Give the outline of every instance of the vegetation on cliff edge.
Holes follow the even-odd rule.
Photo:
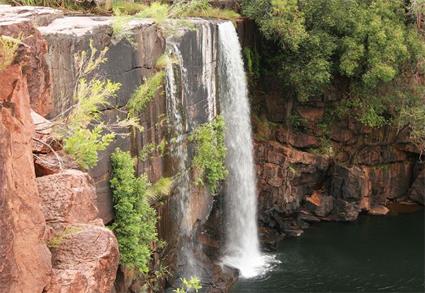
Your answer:
[[[423,112],[424,102],[425,45],[422,21],[425,4],[422,0],[411,1],[395,0],[354,0],[350,1],[336,0],[243,0],[242,7],[243,13],[256,21],[261,32],[268,41],[263,58],[263,71],[277,72],[285,92],[302,102],[321,97],[326,100],[330,93],[340,93],[340,107],[337,112],[343,116],[352,116],[368,127],[380,127],[386,125],[412,128],[413,136],[425,138],[425,133],[421,127],[417,128]]]

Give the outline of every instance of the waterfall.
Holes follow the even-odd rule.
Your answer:
[[[256,215],[257,211],[256,186],[256,179],[254,167],[250,113],[246,80],[241,53],[241,48],[235,28],[231,22],[219,24],[218,32],[219,36],[219,91],[221,110],[226,124],[225,137],[225,142],[227,149],[226,165],[229,172],[225,185],[225,201],[226,227],[225,248],[223,260],[223,264],[239,269],[241,277],[248,278],[253,277],[263,273],[267,258],[260,253]]]

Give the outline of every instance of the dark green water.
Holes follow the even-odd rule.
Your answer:
[[[424,292],[424,210],[410,214],[382,217],[362,216],[357,223],[321,223],[313,226],[305,231],[301,237],[283,240],[275,255],[282,262],[260,279],[240,280],[231,291],[232,293],[265,292],[277,292],[281,293],[290,292]]]

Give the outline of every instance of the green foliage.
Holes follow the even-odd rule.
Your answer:
[[[224,128],[225,126],[223,116],[217,116],[214,120],[199,126],[195,129],[189,138],[189,140],[195,144],[195,155],[193,159],[193,166],[198,175],[197,183],[202,184],[206,183],[209,189],[213,194],[217,192],[220,181],[224,180],[228,173],[224,163],[226,154],[226,149],[224,141]]]
[[[73,130],[71,134],[64,140],[64,145],[63,147],[66,152],[72,156],[74,160],[78,163],[80,167],[84,169],[88,169],[96,165],[98,161],[98,152],[105,150],[108,146],[115,138],[115,134],[111,133],[103,134],[104,124],[99,124],[91,130],[90,129],[79,127]]]
[[[306,123],[305,119],[298,114],[299,113],[295,113],[290,115],[289,114],[288,120],[291,127],[296,131],[302,131],[305,129]]]
[[[146,192],[146,196],[149,198],[150,202],[157,202],[171,194],[171,192],[173,184],[173,179],[169,177],[161,177],[160,179],[149,187]]]
[[[251,78],[255,79],[259,77],[260,75],[260,56],[256,50],[253,50],[248,47],[243,48],[243,54],[245,61],[246,66],[248,75]]]
[[[154,75],[147,79],[145,81],[134,93],[129,101],[127,105],[130,117],[133,116],[133,117],[142,112],[143,112],[155,96],[162,87],[165,75],[165,71],[157,71]]]
[[[149,268],[149,263],[152,251],[151,248],[152,243],[158,240],[156,231],[157,215],[155,210],[149,205],[147,193],[150,184],[146,177],[147,176],[135,177],[134,161],[130,154],[117,149],[111,156],[112,168],[112,178],[110,182],[113,198],[115,214],[115,220],[112,226],[112,229],[116,235],[118,240],[122,263],[131,268],[135,268],[144,273],[148,272]]]
[[[86,79],[87,75],[93,72],[98,66],[106,61],[105,55],[108,49],[98,52],[90,42],[91,53],[84,51],[75,56],[75,60],[78,82],[74,90],[73,98],[75,103],[70,109],[69,114],[61,124],[56,125],[55,130],[56,134],[63,138],[64,146],[64,150],[72,156],[82,169],[88,169],[96,165],[98,160],[98,152],[105,150],[115,137],[115,136],[101,120],[101,108],[109,105],[109,99],[115,97],[121,85],[108,80],[99,79],[95,77],[88,81]]]
[[[162,29],[166,34],[175,32],[180,27],[186,27],[190,28],[191,24],[187,22],[181,21],[181,18],[192,17],[215,18],[221,19],[234,20],[241,16],[232,10],[215,8],[210,5],[208,0],[180,0],[172,2],[174,3],[170,6],[166,4],[155,1],[149,5],[138,3],[131,3],[123,1],[119,1],[113,4],[113,10],[114,18],[113,25],[114,39],[119,40],[124,39],[122,38],[131,39],[132,34],[128,25],[131,19],[149,18],[154,20]],[[166,23],[166,19],[180,19],[171,23]]]
[[[115,97],[121,86],[121,84],[96,76],[93,71],[106,61],[107,48],[99,52],[90,41],[90,51],[82,51],[74,56],[77,82],[74,89],[73,95],[74,105],[67,109],[60,115],[54,119],[54,133],[62,139],[64,144],[64,150],[71,155],[81,168],[88,169],[96,165],[98,160],[98,153],[106,149],[116,136],[116,129],[124,129],[131,127],[141,130],[138,120],[133,117],[115,121],[109,121],[106,125],[102,120],[102,109],[111,106],[109,101]],[[119,135],[126,135],[122,131]]]
[[[171,6],[169,15],[174,18],[183,17],[193,17],[214,18],[230,20],[234,20],[241,16],[232,10],[215,8],[211,6],[208,0],[181,0],[176,2]]]
[[[423,38],[417,30],[421,25],[414,26],[410,21],[409,10],[423,18],[423,1],[412,1],[412,7],[406,7],[404,0],[353,0],[349,1],[339,0],[244,0],[242,4],[242,12],[256,21],[261,31],[270,42],[268,46],[278,49],[265,58],[265,66],[276,72],[276,65],[284,87],[288,93],[293,93],[299,101],[305,101],[312,97],[325,96],[328,91],[335,91],[335,87],[343,91],[342,95],[349,105],[347,114],[356,116],[362,124],[372,127],[378,127],[390,123],[400,110],[400,100],[394,96],[399,88],[409,91],[401,81],[408,81],[405,74],[416,75],[424,72],[425,47]]]
[[[142,149],[139,154],[139,159],[143,162],[147,160],[155,153],[159,154],[157,155],[163,156],[166,151],[167,143],[167,142],[164,137],[159,144],[152,143],[145,145]]]
[[[402,108],[400,112],[399,123],[401,125],[408,125],[410,129],[410,137],[413,143],[415,143],[419,150],[420,150],[421,154],[425,152],[425,104],[421,104],[411,107],[406,107]]]
[[[15,58],[17,53],[17,50],[22,41],[22,35],[21,35],[16,38],[14,38],[9,36],[1,35],[0,38],[0,72],[7,68],[10,64],[11,65]]]
[[[256,139],[260,141],[265,141],[269,140],[272,134],[272,127],[273,127],[266,117],[262,116],[263,117],[258,117],[257,115],[253,115],[252,119],[255,136],[255,140]]]
[[[181,278],[181,281],[183,286],[182,288],[178,288],[173,292],[179,293],[196,292],[197,292],[201,289],[202,289],[201,283],[199,279],[199,278],[192,276],[189,280],[185,278]]]
[[[147,8],[148,7],[144,4],[139,2],[119,1],[114,1],[113,4],[113,12],[115,16],[130,15],[134,15]]]

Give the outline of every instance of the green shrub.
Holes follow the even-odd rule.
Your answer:
[[[197,292],[201,289],[202,289],[201,283],[199,279],[199,278],[192,276],[189,280],[185,278],[181,278],[182,285],[184,285],[180,288],[177,288],[174,292],[178,293],[182,293],[193,292],[191,291]]]
[[[135,116],[144,111],[149,104],[162,87],[165,75],[165,72],[161,70],[155,73],[154,75],[147,79],[145,81],[134,93],[129,101],[127,105],[130,117]]]
[[[116,97],[117,93],[121,86],[121,83],[116,83],[95,74],[95,70],[107,60],[106,55],[108,48],[98,51],[90,41],[90,51],[83,51],[78,53],[74,57],[76,72],[76,84],[74,88],[73,95],[74,104],[59,115],[53,119],[53,125],[54,135],[63,140],[63,146],[65,151],[71,155],[81,168],[86,169],[92,168],[97,164],[99,152],[105,150],[115,137],[118,129],[121,135],[129,134],[121,130],[131,128],[143,131],[136,117],[130,117],[123,119],[118,118],[114,121],[103,122],[102,109],[111,107],[110,100]]]
[[[131,268],[135,268],[144,273],[149,272],[149,264],[152,251],[151,249],[152,243],[158,240],[156,228],[157,218],[156,212],[149,204],[148,197],[146,194],[150,186],[146,176],[136,177],[134,167],[134,161],[130,154],[117,149],[111,156],[112,168],[112,176],[110,183],[113,199],[115,214],[115,220],[112,226],[112,229],[116,235],[118,240],[122,263]]]
[[[224,128],[225,126],[223,116],[217,116],[214,120],[197,127],[190,136],[189,140],[195,144],[195,155],[193,159],[193,166],[197,174],[198,174],[197,183],[207,185],[209,189],[213,194],[217,192],[220,181],[224,180],[228,173],[225,164],[226,149],[224,141]]]
[[[105,150],[108,146],[115,138],[115,133],[110,133],[104,134],[103,124],[99,124],[91,130],[79,127],[72,132],[64,141],[64,145],[63,147],[66,152],[72,156],[74,160],[78,163],[81,168],[86,170],[96,165],[98,161],[98,152]]]
[[[421,104],[411,107],[406,107],[402,108],[400,112],[399,123],[400,126],[405,126],[407,125],[410,129],[410,138],[412,141],[418,148],[422,155],[425,151],[425,104]]]
[[[109,129],[109,126],[101,122],[101,108],[109,105],[109,99],[115,97],[117,92],[120,88],[121,84],[95,77],[87,82],[86,77],[95,70],[98,66],[106,61],[105,55],[108,49],[98,52],[90,42],[91,53],[84,51],[75,56],[78,82],[74,89],[73,98],[76,103],[63,113],[69,112],[67,116],[56,121],[54,129],[56,134],[62,138],[64,143],[64,150],[71,155],[76,162],[84,169],[88,169],[96,165],[98,160],[98,152],[105,150],[115,137],[114,132]],[[133,121],[119,121],[118,124],[124,127],[128,124],[134,124]]]

